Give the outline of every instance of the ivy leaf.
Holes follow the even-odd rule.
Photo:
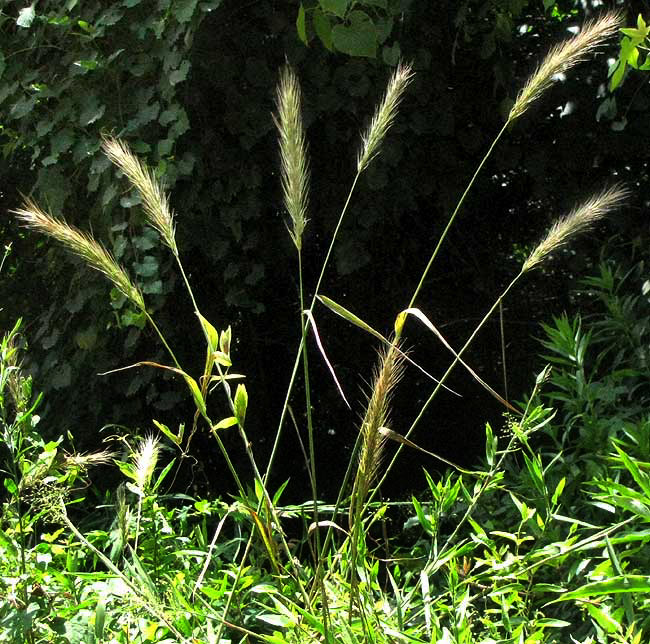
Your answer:
[[[142,286],[142,290],[143,294],[148,295],[158,295],[162,294],[163,290],[162,280],[155,280]]]
[[[185,80],[186,80],[188,74],[191,66],[189,60],[184,60],[180,65],[178,69],[174,70],[169,76],[169,81],[171,85],[175,85]]]
[[[332,27],[328,17],[319,7],[315,7],[312,18],[316,34],[326,48],[331,51],[333,50],[332,37]]]
[[[170,139],[163,139],[158,142],[157,146],[157,150],[160,157],[166,156],[170,154],[173,148],[174,142]]]
[[[11,109],[10,114],[13,118],[18,119],[22,118],[30,112],[36,104],[37,100],[35,96],[30,97],[24,97],[17,101]]]
[[[373,21],[365,12],[359,11],[352,11],[349,16],[349,24],[336,24],[332,30],[332,39],[334,47],[341,52],[353,56],[375,58],[377,47],[377,30]]]
[[[62,153],[67,151],[71,147],[74,142],[74,132],[69,128],[64,128],[51,138],[51,152],[52,156],[57,157]]]
[[[84,330],[81,330],[76,333],[74,338],[75,342],[80,349],[87,351],[93,350],[97,340],[97,329],[92,326]]]
[[[34,3],[28,7],[24,8],[20,10],[19,15],[16,21],[17,26],[24,28],[29,28],[31,25],[35,17]]]
[[[64,389],[70,385],[71,379],[71,369],[70,364],[66,363],[58,366],[51,375],[50,383],[53,388],[57,390]]]
[[[340,18],[344,18],[349,4],[349,0],[319,0],[319,3],[323,11],[334,14]]]
[[[79,118],[79,122],[82,127],[89,125],[93,123],[102,117],[105,111],[106,107],[105,105],[100,105],[96,97],[92,95],[85,100],[83,109]]]
[[[401,50],[399,42],[394,42],[392,46],[384,46],[382,50],[382,56],[384,63],[390,66],[396,66],[401,58]]]
[[[143,262],[134,262],[134,268],[137,275],[144,278],[148,278],[157,275],[158,271],[158,262],[154,256],[147,255],[143,258]]]
[[[176,120],[178,116],[178,109],[175,105],[173,109],[167,109],[163,111],[160,115],[159,120],[160,125],[165,127]]]
[[[141,198],[139,194],[135,191],[130,194],[125,196],[120,199],[120,206],[123,208],[131,208],[137,205],[141,204]]]
[[[182,24],[190,21],[196,9],[198,0],[177,0],[174,4],[173,12],[178,22]]]

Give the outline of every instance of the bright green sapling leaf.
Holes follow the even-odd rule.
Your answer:
[[[234,411],[237,421],[240,425],[244,425],[248,401],[248,396],[246,388],[244,384],[238,384],[234,400]]]

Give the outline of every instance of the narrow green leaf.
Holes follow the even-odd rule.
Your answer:
[[[207,409],[205,401],[203,397],[200,389],[196,381],[192,377],[187,374],[183,372],[182,374],[192,394],[193,398],[198,410],[205,419],[209,421],[207,414]]]
[[[426,326],[442,343],[455,357],[458,362],[462,365],[479,384],[502,404],[521,417],[521,412],[513,406],[488,385],[460,356],[447,341],[439,330],[419,308],[415,307],[411,307],[401,312],[397,317],[395,324],[396,334],[400,336],[407,315],[412,315]]]
[[[104,636],[104,630],[106,611],[105,603],[101,600],[99,600],[96,607],[95,614],[95,619],[94,632],[96,640],[101,641]]]
[[[221,351],[214,351],[212,355],[213,359],[221,366],[228,367],[232,366],[232,363],[228,355]]]
[[[491,427],[489,423],[486,423],[486,441],[485,446],[486,454],[486,460],[489,466],[493,467],[495,460],[495,456],[497,448],[498,439],[494,435]]]
[[[219,335],[216,329],[201,313],[197,311],[196,313],[198,317],[205,335],[209,348],[210,352],[216,352],[219,348]]]
[[[565,487],[566,483],[566,477],[563,477],[558,483],[552,497],[552,505],[556,505]]]
[[[244,424],[248,402],[248,396],[246,388],[244,384],[238,384],[234,400],[234,411],[237,421],[240,425]]]
[[[156,492],[163,482],[175,463],[176,459],[174,458],[169,462],[161,472],[157,479],[156,483],[153,486],[151,491]]]
[[[337,378],[333,367],[327,356],[319,334],[315,319],[311,311],[308,309],[303,312],[307,317],[314,335],[319,350],[334,380],[338,390],[343,400],[349,409],[351,409],[350,405]]]
[[[296,26],[298,35],[301,41],[306,45],[308,45],[307,35],[306,30],[306,16],[304,7],[301,2],[299,9],[298,14],[296,21]]]
[[[224,331],[222,331],[219,346],[220,349],[225,355],[230,356],[230,348],[231,344],[232,332],[231,326],[227,326],[229,327]]]
[[[389,341],[380,333],[347,309],[324,295],[318,295],[317,298],[326,306],[331,310],[348,321],[376,337],[386,343]]]
[[[639,575],[629,575],[627,576],[616,576],[604,581],[588,583],[573,591],[566,593],[559,598],[549,603],[556,603],[562,601],[595,597],[611,594],[626,593],[634,592],[637,593],[650,593],[650,577]]]
[[[234,415],[221,420],[217,424],[212,427],[213,430],[225,429],[237,424],[237,419]]]
[[[166,425],[154,419],[152,419],[153,424],[168,438],[176,445],[180,445],[180,438],[173,433]]]
[[[631,458],[622,450],[616,445],[614,446],[619,455],[621,460],[632,476],[634,480],[641,489],[646,497],[644,500],[650,503],[650,479],[647,474],[641,471],[636,462]]]
[[[543,477],[542,470],[537,456],[531,459],[524,453],[523,455],[526,466],[534,486],[539,494],[546,497],[547,492]]]
[[[612,634],[616,632],[621,628],[621,624],[614,617],[611,613],[611,608],[607,605],[601,607],[594,604],[585,604],[587,610],[589,614],[600,627],[607,633]]]

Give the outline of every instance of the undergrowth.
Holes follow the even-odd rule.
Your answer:
[[[609,14],[584,27],[576,37],[553,49],[521,90],[507,120],[474,173],[431,254],[407,306],[396,314],[389,332],[378,331],[321,291],[321,284],[359,178],[380,152],[413,73],[408,65],[399,64],[361,140],[356,172],[313,288],[303,284],[303,232],[309,224],[309,162],[300,111],[300,86],[292,70],[283,69],[278,87],[277,114],[287,226],[296,251],[301,310],[301,337],[269,460],[260,464],[246,432],[249,389],[238,372],[231,327],[218,329],[202,315],[176,243],[174,214],[159,179],[118,138],[106,137],[103,150],[141,196],[145,218],[172,255],[187,290],[205,347],[205,368],[198,377],[185,371],[154,319],[137,284],[97,240],[57,219],[29,199],[15,214],[23,224],[52,237],[104,275],[154,331],[168,353],[169,365],[143,361],[123,368],[160,368],[175,375],[197,407],[194,416],[176,429],[152,418],[151,434],[93,454],[75,453],[71,435],[46,444],[39,434],[38,397],[20,367],[20,322],[2,337],[0,363],[0,403],[5,491],[0,539],[0,640],[10,642],[102,643],[291,642],[643,642],[650,633],[646,594],[650,590],[644,546],[650,537],[649,419],[638,396],[648,397],[645,331],[633,318],[634,306],[618,297],[615,286],[620,276],[607,266],[588,282],[609,308],[587,328],[579,318],[559,318],[545,328],[544,349],[550,366],[539,374],[525,403],[512,403],[482,380],[462,356],[507,296],[557,248],[623,203],[627,190],[617,185],[605,188],[556,221],[460,348],[454,349],[416,303],[426,279],[472,185],[500,139],[561,72],[566,71],[618,29],[619,16]],[[506,415],[503,429],[486,426],[485,457],[480,467],[466,470],[427,451],[450,468],[439,480],[425,472],[427,493],[400,503],[407,517],[402,527],[387,535],[382,520],[391,507],[378,499],[378,490],[404,449],[421,451],[412,434],[453,369],[459,366],[502,403]],[[320,499],[316,458],[319,429],[312,420],[310,360],[323,360],[347,404],[318,332],[316,318],[322,305],[368,333],[380,347],[353,453],[336,499]],[[239,492],[231,501],[199,499],[166,492],[173,467],[196,432],[209,432]],[[288,406],[301,373],[306,417],[304,450],[312,496],[294,507],[282,504],[282,491],[267,488],[282,432],[296,421]],[[84,504],[88,469],[117,466],[124,482],[95,511],[102,516],[88,529],[74,521],[74,504]],[[404,346],[408,323],[422,323],[450,353],[449,366],[435,379]],[[390,419],[404,369],[419,369],[432,385],[408,426]],[[230,453],[241,448],[249,461],[250,471],[237,470]],[[288,539],[287,521],[302,521],[302,539]],[[320,354],[308,356],[308,335],[315,337]],[[239,445],[222,439],[225,431],[239,434]],[[385,456],[389,440],[399,446],[390,460]],[[385,532],[380,544],[372,537],[379,525]],[[217,413],[219,395],[229,412]]]

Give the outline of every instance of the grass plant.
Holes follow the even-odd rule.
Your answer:
[[[61,456],[60,442],[44,444],[36,431],[38,396],[34,396],[16,357],[19,325],[4,336],[0,350],[0,384],[6,492],[0,537],[3,590],[9,599],[0,607],[0,641],[131,644],[260,641],[278,644],[293,642],[434,642],[438,643],[641,642],[650,634],[644,552],[650,508],[648,419],[623,437],[606,434],[589,477],[592,500],[584,502],[567,441],[556,439],[558,417],[567,431],[587,418],[584,412],[562,415],[587,400],[591,391],[582,360],[589,343],[578,322],[558,321],[544,342],[560,374],[542,370],[526,403],[513,404],[482,380],[463,357],[479,332],[519,282],[558,248],[624,203],[628,191],[619,185],[603,188],[554,224],[459,349],[452,347],[416,302],[446,236],[482,168],[504,134],[552,84],[554,75],[568,70],[615,32],[621,20],[617,14],[606,14],[551,51],[521,90],[507,119],[469,181],[423,271],[407,307],[395,313],[390,334],[383,334],[321,292],[323,278],[359,179],[380,153],[413,74],[409,65],[398,64],[360,142],[356,171],[312,290],[304,286],[302,249],[309,212],[309,163],[298,78],[288,66],[280,72],[275,119],[279,135],[282,185],[289,234],[297,252],[301,336],[269,459],[261,468],[245,431],[249,392],[236,371],[230,326],[220,331],[202,315],[176,243],[175,218],[163,186],[121,139],[105,138],[103,151],[141,195],[146,223],[156,230],[178,265],[205,344],[204,370],[197,378],[183,369],[149,312],[139,287],[96,239],[47,213],[29,198],[15,214],[24,225],[52,237],[101,273],[143,313],[168,352],[172,366],[145,361],[130,366],[165,369],[179,376],[196,408],[190,433],[174,432],[160,420],[151,422],[181,455],[196,431],[211,433],[239,489],[233,503],[162,494],[162,486],[172,466],[159,436],[148,435],[121,460],[107,454]],[[470,471],[426,451],[452,468],[438,481],[425,472],[427,494],[398,502],[408,517],[398,534],[384,535],[381,551],[369,537],[393,506],[377,500],[377,493],[404,448],[421,450],[411,437],[425,412],[458,364],[500,401],[508,415],[501,437],[487,425],[484,462]],[[318,302],[379,340],[378,358],[354,448],[337,499],[320,500],[316,464],[318,429],[314,424],[307,336],[313,332],[321,349],[315,319]],[[404,368],[421,367],[405,346],[408,319],[421,322],[452,355],[448,366],[409,425],[401,434],[392,426],[391,409]],[[305,390],[306,450],[312,497],[299,506],[285,506],[267,487],[301,363]],[[109,459],[116,461],[126,482],[104,500],[113,521],[85,531],[68,510],[80,471]],[[237,431],[251,471],[238,471],[221,436],[224,431]],[[287,518],[304,520],[304,544],[289,543],[283,525]],[[211,396],[216,388],[222,396],[228,414],[217,421]],[[49,500],[26,494],[39,481],[48,481]],[[388,440],[399,443],[392,460],[384,458]],[[538,450],[535,441],[552,436],[548,449]],[[556,417],[547,402],[565,407]]]

